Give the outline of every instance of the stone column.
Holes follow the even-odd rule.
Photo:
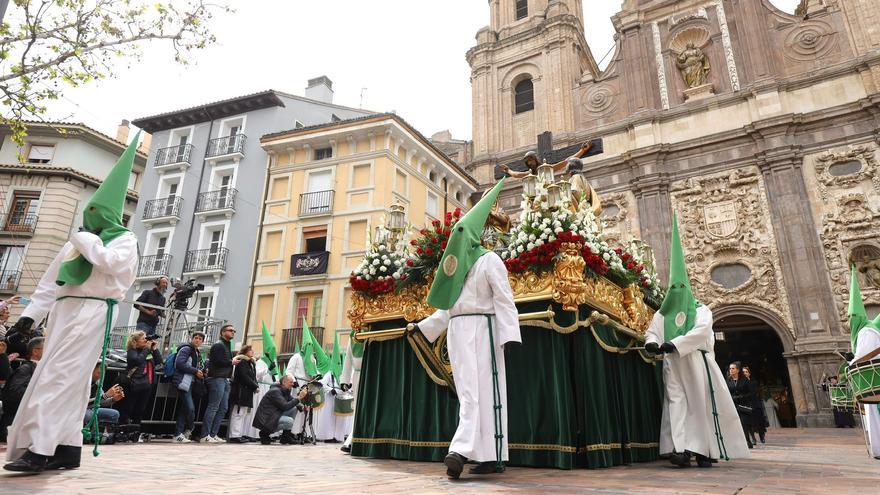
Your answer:
[[[669,179],[667,173],[652,173],[636,177],[632,182],[632,190],[636,198],[641,239],[649,244],[653,249],[657,263],[657,273],[661,280],[666,280],[668,270],[670,231],[672,216],[669,192]]]

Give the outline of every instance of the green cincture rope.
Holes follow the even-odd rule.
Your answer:
[[[498,380],[498,373],[494,343],[494,335],[492,321],[493,314],[470,313],[452,316],[451,319],[466,316],[482,316],[486,317],[489,331],[490,349],[492,370],[493,386],[493,406],[495,430],[496,462],[496,472],[504,472],[505,468],[502,458],[503,445],[502,414],[502,410],[500,388]]]
[[[97,392],[93,406],[92,415],[89,422],[82,430],[83,435],[91,435],[94,442],[93,454],[96,458],[99,454],[98,446],[100,442],[100,435],[98,429],[98,411],[103,393],[103,384],[105,376],[106,366],[106,357],[109,347],[112,327],[113,309],[118,303],[116,299],[81,296],[64,296],[57,299],[59,301],[66,299],[85,299],[101,301],[106,303],[107,309],[105,319],[105,328],[104,337],[101,355],[100,377],[97,384]]]
[[[712,411],[714,422],[716,437],[718,443],[720,456],[726,461],[729,461],[729,457],[727,456],[726,449],[724,442],[723,435],[721,432],[719,416],[717,411],[714,388],[706,356],[707,352],[708,351],[700,350],[704,363],[709,384],[709,388],[711,397]]]

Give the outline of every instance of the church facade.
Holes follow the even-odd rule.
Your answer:
[[[601,195],[607,233],[617,240],[639,237],[653,246],[661,278],[665,281],[671,219],[675,211],[683,228],[683,242],[696,295],[714,310],[717,331],[722,338],[724,322],[757,322],[770,329],[778,340],[799,425],[828,425],[831,420],[829,399],[816,384],[836,372],[841,360],[834,352],[849,350],[849,332],[846,320],[850,263],[859,267],[860,284],[871,316],[880,310],[880,22],[880,4],[874,0],[804,0],[794,16],[780,11],[767,0],[626,0],[613,18],[616,44],[610,65],[600,70],[584,38],[582,0],[489,0],[491,24],[477,32],[477,44],[467,52],[473,91],[473,150],[467,169],[482,185],[493,183],[499,165],[513,163],[538,145],[537,134],[551,132],[553,150],[568,149],[593,138],[603,139],[603,152],[585,159],[584,174]],[[513,212],[519,205],[519,187],[512,183],[502,196],[501,205]]]

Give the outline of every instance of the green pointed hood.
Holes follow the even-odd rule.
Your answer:
[[[277,366],[277,349],[273,338],[270,334],[264,322],[262,322],[262,334],[263,356],[261,359],[271,368],[272,363],[276,363],[276,367],[272,370],[272,374],[277,377],[280,374]]]
[[[503,177],[481,200],[456,223],[449,238],[427,298],[427,302],[432,306],[439,309],[449,309],[455,304],[461,292],[466,276],[478,258],[489,251],[481,245],[481,238],[487,218],[503,186]]]
[[[294,355],[295,354],[301,354],[301,352],[300,341],[295,341]]]
[[[677,216],[673,213],[672,235],[670,251],[669,274],[667,293],[659,309],[660,314],[664,317],[664,338],[667,343],[679,335],[684,335],[693,328],[695,323],[697,303],[692,291],[687,272],[677,222]]]
[[[338,383],[340,379],[342,373],[342,369],[343,357],[339,348],[338,333],[334,334],[334,342],[333,349],[330,360],[330,371]]]
[[[123,225],[123,212],[134,160],[140,135],[140,130],[84,208],[82,227],[99,236],[105,246],[112,240],[130,231]],[[73,250],[62,263],[56,281],[58,285],[79,285],[85,282],[91,274],[92,266],[78,251]]]
[[[364,350],[364,344],[358,341],[354,338],[356,331],[352,329],[349,336],[349,345],[351,349],[352,355],[355,358],[362,358]]]
[[[314,359],[314,345],[311,338],[311,333],[304,321],[303,323],[304,327],[303,328],[301,354],[304,364],[304,369],[307,375],[314,376],[318,374]]]
[[[309,374],[313,376],[319,373],[323,375],[330,371],[330,359],[329,357],[314,337],[305,321],[303,321],[303,357],[306,362],[306,369]],[[308,370],[311,363],[316,372],[314,374]],[[314,365],[310,360],[314,356]]]
[[[862,298],[858,281],[856,268],[852,265],[851,272],[850,297],[848,309],[849,322],[850,326],[852,351],[855,352],[857,345],[858,332],[867,327],[880,331],[880,315],[874,320],[869,320],[867,314]]]

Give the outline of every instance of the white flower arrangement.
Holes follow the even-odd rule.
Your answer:
[[[391,250],[384,244],[379,244],[373,246],[365,255],[364,259],[352,273],[352,277],[364,280],[370,282],[377,280],[386,280],[390,279],[399,280],[404,270],[406,254],[403,250],[399,249]]]

